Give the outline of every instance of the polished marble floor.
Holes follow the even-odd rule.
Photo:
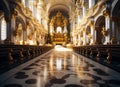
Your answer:
[[[60,46],[57,46],[56,48],[46,53],[27,62],[1,75],[0,76],[0,87],[120,87],[120,73],[117,72],[113,70],[95,62],[89,59],[77,54],[73,52],[69,49],[64,48]]]

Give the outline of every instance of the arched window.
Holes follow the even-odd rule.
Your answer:
[[[57,33],[62,33],[62,29],[59,25],[59,27],[57,27]]]
[[[3,18],[1,22],[1,40],[5,40],[7,37],[7,27],[5,19]]]

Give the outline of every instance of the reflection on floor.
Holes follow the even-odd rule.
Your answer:
[[[7,72],[0,76],[0,87],[120,87],[120,73],[117,72],[106,67],[84,57],[65,49],[66,48],[59,48],[64,50],[58,50],[59,45],[55,51],[55,49],[51,51],[28,62],[8,72]]]

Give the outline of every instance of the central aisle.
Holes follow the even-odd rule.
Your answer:
[[[45,54],[34,59],[8,72],[3,75],[0,76],[1,79],[4,79],[2,80],[0,80],[0,87],[120,87],[120,73],[118,73],[110,69],[84,57],[77,54],[68,49],[64,48],[60,46],[57,46],[57,47],[46,54]]]

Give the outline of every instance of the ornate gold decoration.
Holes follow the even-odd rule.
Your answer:
[[[103,11],[103,15],[105,16],[109,16],[110,14],[108,10],[104,10],[106,11]]]
[[[92,36],[89,32],[88,37],[90,39],[92,39]]]
[[[56,15],[52,17],[49,24],[50,28],[50,34],[51,42],[54,44],[62,44],[67,43],[68,35],[67,34],[67,30],[64,29],[67,29],[68,22],[67,18],[63,16],[63,15],[59,10]],[[60,30],[57,28],[60,27]]]
[[[108,36],[108,32],[105,28],[104,26],[102,29],[102,33],[104,36]]]
[[[12,13],[12,17],[14,17],[18,15],[18,12],[17,11],[13,11]]]

